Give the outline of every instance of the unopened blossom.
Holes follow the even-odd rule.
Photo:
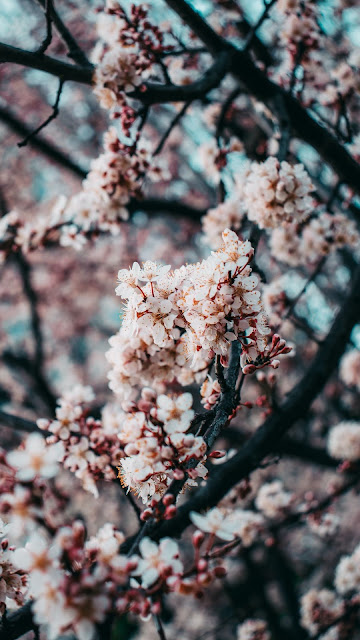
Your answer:
[[[55,476],[58,470],[58,461],[63,457],[63,447],[60,442],[51,446],[47,446],[45,440],[40,434],[32,433],[26,438],[24,447],[9,453],[7,458],[10,465],[17,469],[16,474],[18,479],[22,481],[31,481],[37,476],[48,478]]]
[[[360,392],[360,350],[356,349],[351,349],[342,356],[340,363],[340,368],[339,372],[340,378],[345,384],[351,387],[356,387]]]
[[[344,421],[331,428],[328,437],[327,447],[330,454],[333,458],[354,461],[360,460],[360,422],[352,421]]]
[[[179,559],[179,549],[177,543],[170,538],[164,538],[160,540],[159,545],[152,541],[148,537],[144,537],[139,544],[140,556],[138,560],[138,565],[134,572],[141,582],[142,588],[147,588],[154,584],[160,578],[166,581],[169,576],[175,576],[181,574],[183,570],[182,562]]]
[[[344,610],[344,603],[334,592],[328,589],[322,589],[320,590],[312,589],[304,594],[301,599],[301,625],[308,631],[311,636],[315,636],[324,626],[325,628],[343,614]]]
[[[258,620],[248,619],[237,627],[237,640],[270,640],[270,635],[268,631],[266,623],[262,620]]]
[[[355,592],[356,594],[360,593],[360,544],[355,549],[352,554],[342,557],[336,569],[334,584],[338,593],[346,595]]]
[[[285,514],[289,509],[293,503],[294,499],[294,495],[284,489],[282,482],[278,480],[271,481],[273,482],[263,484],[260,488],[256,497],[255,503],[257,508],[268,518],[276,518]]]
[[[244,202],[249,219],[257,223],[260,228],[275,228],[284,223],[296,221],[301,223],[308,217],[312,209],[312,199],[310,195],[313,188],[310,178],[301,164],[291,165],[285,161],[279,162],[275,157],[270,157],[263,163],[259,164],[254,162],[251,167],[244,190]]]

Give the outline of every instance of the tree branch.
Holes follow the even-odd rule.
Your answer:
[[[92,85],[93,67],[86,67],[70,64],[36,52],[31,52],[6,44],[0,43],[0,62],[10,62],[24,66],[40,70],[63,79],[63,81],[74,81],[83,84]]]

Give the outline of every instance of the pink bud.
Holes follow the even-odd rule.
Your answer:
[[[182,480],[184,477],[184,472],[180,469],[175,469],[173,473],[173,476],[175,480]]]
[[[168,506],[174,503],[175,499],[175,496],[172,494],[166,494],[163,498],[163,504],[166,506]]]
[[[248,364],[247,366],[246,364],[244,368],[243,366],[243,372],[245,375],[255,373],[253,372],[257,369],[256,368],[253,364]]]
[[[224,451],[216,450],[212,452],[211,452],[208,457],[211,458],[216,458],[216,459],[224,457],[226,454],[226,452]]]
[[[169,505],[165,510],[165,514],[164,516],[166,520],[171,519],[176,515],[177,511],[177,509],[175,505]]]
[[[205,538],[205,533],[199,530],[198,530],[196,531],[195,531],[192,537],[193,546],[198,549],[202,544]]]
[[[207,570],[208,566],[208,562],[203,558],[201,558],[197,564],[197,570],[200,572],[204,572]]]
[[[218,566],[214,568],[213,572],[215,576],[216,577],[220,578],[225,576],[227,573],[227,571],[225,567],[223,566]]]

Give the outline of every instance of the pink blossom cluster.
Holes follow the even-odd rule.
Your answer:
[[[123,614],[131,612],[146,620],[153,614],[161,613],[163,594],[174,591],[187,595],[201,596],[203,592],[216,578],[225,576],[226,571],[221,558],[231,551],[231,547],[214,547],[214,539],[201,551],[206,536],[198,531],[193,535],[194,563],[185,573],[177,542],[169,538],[161,538],[158,544],[146,536],[141,539],[138,546],[139,552],[128,555],[121,553],[121,545],[125,539],[124,534],[108,522],[90,539],[86,541],[84,523],[75,520],[71,525],[59,528],[51,541],[44,533],[33,533],[26,545],[13,552],[13,583],[6,573],[9,595],[14,598],[11,584],[15,584],[15,575],[20,580],[19,587],[25,583],[25,570],[29,577],[28,593],[33,599],[33,612],[35,621],[47,634],[48,640],[53,640],[60,634],[73,632],[79,640],[93,640],[97,626],[102,623],[108,614]]]
[[[9,542],[6,536],[8,528],[0,519],[0,614],[3,615],[9,602],[13,601],[18,605],[22,605],[24,601],[24,597],[27,578],[25,571],[18,568],[14,562],[15,552],[14,548],[9,546]]]
[[[153,23],[149,20],[147,7],[143,4],[130,6],[129,16],[118,2],[109,1],[104,11],[98,15],[98,34],[100,39],[93,53],[93,57],[97,64],[94,75],[95,93],[103,107],[109,110],[120,108],[124,113],[115,115],[120,116],[125,133],[128,133],[135,118],[135,112],[128,104],[127,94],[138,90],[142,91],[147,89],[142,83],[153,72],[153,68],[164,53],[171,51],[174,45],[166,41],[165,34]]]
[[[302,164],[291,165],[285,161],[280,162],[274,157],[269,157],[264,163],[252,163],[249,172],[246,177],[246,182],[244,188],[244,203],[248,218],[262,228],[269,228],[273,229],[290,222],[302,222],[307,219],[312,210],[313,203],[310,195],[313,189],[310,177],[305,170]]]
[[[63,246],[81,250],[86,243],[87,237],[95,237],[101,232],[109,232],[114,235],[119,234],[123,222],[128,220],[129,213],[126,207],[132,197],[140,197],[143,178],[153,182],[169,179],[169,175],[161,158],[152,157],[150,146],[146,140],[142,139],[130,145],[123,144],[119,139],[115,128],[111,126],[104,136],[104,152],[96,159],[92,161],[90,171],[84,181],[82,190],[68,199],[64,196],[60,196],[48,213],[28,219],[16,211],[11,211],[0,220],[0,261],[4,260],[11,252],[20,249],[25,253],[32,251],[56,240]]]
[[[195,479],[207,477],[207,470],[203,463],[206,456],[207,448],[204,439],[189,432],[194,414],[192,408],[192,397],[189,392],[175,396],[161,394],[157,396],[152,390],[144,388],[137,406],[132,402],[132,412],[123,418],[118,436],[126,456],[120,460],[119,475],[122,485],[136,494],[147,504],[155,502],[161,498],[173,479],[181,479],[187,477],[186,486],[196,485]],[[165,517],[170,516],[174,506],[165,511]]]
[[[311,636],[317,635],[321,629],[330,625],[339,617],[344,613],[344,603],[334,592],[328,589],[310,589],[301,599],[301,624],[307,630]],[[321,636],[321,640],[330,640],[335,636],[326,634]],[[339,637],[336,634],[335,638]],[[333,629],[330,631],[333,633]]]
[[[131,397],[134,387],[146,385],[153,386],[164,380],[169,382],[176,377],[181,384],[188,384],[196,378],[196,373],[202,371],[204,377],[210,360],[216,355],[221,356],[226,364],[231,343],[237,339],[242,345],[241,361],[244,373],[249,373],[270,363],[276,367],[280,361],[274,359],[281,353],[287,353],[285,343],[277,337],[269,346],[267,337],[270,332],[261,304],[260,292],[256,290],[258,278],[251,274],[250,262],[253,252],[250,241],[241,242],[235,233],[227,229],[223,233],[223,246],[200,263],[190,264],[170,272],[170,266],[160,266],[148,260],[142,267],[135,262],[131,269],[118,271],[119,285],[115,291],[127,301],[120,332],[110,339],[111,350],[106,355],[113,369],[109,372],[110,388],[122,398]]]
[[[44,470],[49,469],[47,458],[49,454],[46,450],[43,439],[40,435],[34,434],[30,437],[31,447],[27,441],[22,449],[6,454],[0,450],[0,469],[1,473],[0,494],[0,513],[6,518],[8,525],[8,532],[12,539],[17,539],[31,532],[40,525],[50,531],[56,528],[61,513],[68,502],[68,498],[64,492],[51,484],[41,476]],[[39,464],[29,478],[29,463],[33,457],[33,451],[37,457]],[[50,469],[58,469],[51,460]],[[25,472],[27,477],[21,474],[21,472]]]
[[[270,240],[271,253],[276,259],[292,266],[296,266],[316,263],[320,257],[328,255],[332,252],[347,246],[356,247],[359,241],[359,235],[354,222],[341,213],[330,214],[324,211],[301,228],[295,223],[284,228],[280,227],[273,230]]]
[[[57,453],[57,460],[62,463],[64,467],[75,473],[76,477],[80,479],[84,489],[91,492],[95,497],[99,496],[96,481],[102,479],[109,481],[114,480],[116,476],[115,470],[120,458],[123,454],[117,434],[110,429],[103,429],[101,421],[89,416],[89,403],[95,398],[91,387],[77,386],[65,393],[58,401],[55,420],[40,419],[36,422],[39,428],[50,433],[46,440],[46,447],[49,451],[54,447],[60,447]]]
[[[237,629],[237,640],[270,640],[270,635],[268,631],[267,626],[265,622],[261,620],[248,619],[239,625]]]
[[[92,161],[90,171],[83,183],[83,189],[65,204],[63,212],[63,220],[66,225],[61,230],[60,245],[72,245],[71,236],[74,235],[75,248],[79,248],[78,243],[82,245],[85,241],[85,234],[90,232],[109,231],[116,236],[120,231],[121,223],[129,219],[129,213],[126,206],[132,197],[140,197],[143,178],[153,182],[166,179],[170,176],[165,169],[161,158],[152,158],[150,148],[146,140],[142,139],[131,145],[127,145],[121,142],[114,127],[110,127],[104,137],[104,152],[96,159]]]

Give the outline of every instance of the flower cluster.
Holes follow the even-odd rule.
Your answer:
[[[114,235],[119,234],[123,222],[128,220],[129,212],[126,206],[132,197],[139,196],[144,176],[148,181],[168,180],[169,174],[165,168],[161,158],[153,158],[148,142],[143,139],[129,145],[120,142],[115,128],[111,126],[104,136],[104,152],[96,159],[92,161],[90,171],[84,181],[82,190],[68,199],[64,196],[59,197],[49,213],[25,219],[23,215],[15,211],[11,211],[0,220],[0,261],[4,260],[12,251],[20,249],[25,253],[29,252],[45,245],[51,241],[58,240],[61,246],[69,246],[80,251],[86,243],[88,237],[96,237],[99,232],[109,232]]]
[[[88,403],[92,401],[94,396],[91,388],[78,385],[71,390],[67,392],[58,400],[59,406],[56,410],[56,420],[41,419],[37,421],[38,427],[51,433],[46,440],[48,450],[54,447],[61,447],[58,453],[57,460],[62,462],[65,468],[70,469],[81,481],[84,488],[93,493],[97,498],[98,492],[95,481],[102,479],[112,480],[116,477],[115,468],[123,454],[116,433],[103,429],[101,421],[88,415]]]
[[[354,550],[352,554],[347,556],[342,557],[336,569],[335,576],[335,587],[340,594],[348,594],[354,591],[358,596],[360,592],[360,544]]]
[[[129,17],[118,2],[108,2],[104,12],[99,14],[98,25],[98,34],[100,39],[92,56],[97,64],[94,75],[95,93],[103,107],[110,110],[119,107],[123,107],[127,113],[123,122],[130,116],[128,112],[134,111],[129,107],[126,94],[138,90],[145,90],[143,83],[153,70],[153,66],[159,61],[162,54],[170,51],[174,46],[166,42],[165,34],[154,24],[149,20],[147,8],[143,5],[130,5]]]
[[[355,388],[360,391],[360,350],[356,349],[352,349],[345,353],[341,359],[339,375],[344,384]]]
[[[294,500],[294,496],[291,492],[286,492],[281,481],[276,480],[272,482],[263,484],[258,491],[255,502],[257,508],[268,518],[275,518],[283,516],[290,508],[293,504]]]
[[[331,428],[328,438],[328,450],[332,458],[352,461],[356,461],[360,460],[360,422],[350,421],[342,422]]]
[[[24,595],[27,579],[25,572],[17,568],[14,562],[15,554],[13,547],[10,548],[8,539],[4,537],[7,532],[8,527],[0,520],[0,603],[0,614],[4,614],[9,600],[19,605],[23,604],[24,599]]]
[[[71,239],[73,235],[75,248],[80,248],[85,241],[85,233],[109,230],[114,236],[120,232],[121,223],[129,218],[129,213],[126,207],[131,197],[139,196],[141,189],[141,183],[144,177],[151,181],[164,180],[168,178],[168,174],[165,170],[160,159],[152,158],[150,150],[146,141],[142,139],[135,144],[127,145],[119,141],[115,127],[110,127],[104,137],[104,152],[91,163],[91,169],[83,183],[83,190],[74,196],[64,205],[63,216],[64,225],[61,230],[60,245],[72,245]]]
[[[8,523],[8,531],[10,536],[17,539],[30,532],[41,524],[49,531],[55,528],[68,501],[68,497],[63,491],[45,481],[39,473],[38,468],[34,469],[32,463],[34,447],[40,463],[40,474],[43,470],[52,472],[58,469],[53,460],[53,453],[50,451],[51,463],[47,458],[48,454],[44,446],[43,438],[34,433],[30,438],[30,447],[28,441],[23,449],[6,454],[0,450],[0,512],[6,519]],[[22,461],[24,462],[25,480],[20,479],[22,469],[15,466]],[[29,480],[25,479],[33,475],[36,470],[36,475]],[[9,457],[14,465],[10,466]]]
[[[279,162],[275,157],[269,157],[264,163],[252,163],[244,189],[244,203],[248,218],[252,221],[256,222],[259,228],[275,228],[289,222],[303,222],[310,214],[312,210],[312,199],[310,194],[314,187],[302,164],[291,165],[285,161]]]
[[[238,626],[237,631],[237,640],[270,640],[270,635],[268,631],[266,623],[261,620],[257,620],[249,619]]]
[[[200,263],[188,265],[169,273],[170,266],[162,267],[147,261],[142,268],[136,262],[130,270],[119,270],[119,286],[115,292],[127,300],[126,307],[120,332],[110,339],[111,348],[107,355],[112,367],[109,376],[112,390],[123,397],[130,397],[135,385],[146,384],[153,386],[164,380],[170,381],[176,377],[181,384],[189,384],[199,370],[205,374],[209,361],[216,355],[220,355],[226,364],[231,342],[238,340],[242,346],[242,366],[245,373],[249,373],[270,363],[279,364],[273,359],[280,354],[288,352],[283,341],[276,337],[268,348],[267,337],[270,332],[261,304],[260,292],[256,290],[258,278],[251,274],[250,262],[253,252],[250,241],[241,242],[233,231],[226,230],[223,234],[223,246]]]
[[[344,612],[344,605],[341,599],[332,591],[328,589],[320,589],[322,590],[311,589],[301,598],[301,625],[313,636],[317,635],[321,629],[330,625]]]
[[[187,485],[193,485],[198,477],[204,478],[207,474],[207,470],[202,463],[206,455],[206,445],[204,439],[189,432],[194,414],[192,408],[192,397],[189,392],[173,397],[162,394],[158,396],[150,389],[143,389],[138,406],[133,406],[132,411],[123,422],[118,437],[124,449],[125,457],[120,460],[119,475],[122,485],[137,494],[146,504],[160,499],[174,478],[180,479],[187,475]],[[170,514],[170,509],[165,515]]]
[[[244,205],[236,198],[232,198],[222,203],[215,208],[209,209],[202,220],[202,228],[204,235],[204,241],[210,248],[217,249],[222,245],[222,233],[225,227],[236,231],[240,229],[244,213]]]
[[[318,216],[311,219],[301,230],[298,225],[294,223],[285,228],[278,228],[273,230],[270,241],[271,253],[276,259],[292,266],[316,263],[320,258],[346,246],[357,247],[359,240],[359,235],[355,223],[342,214],[338,213],[332,215],[326,212],[322,212]]]

